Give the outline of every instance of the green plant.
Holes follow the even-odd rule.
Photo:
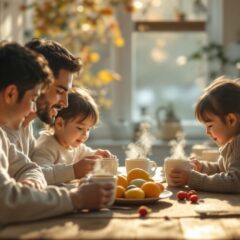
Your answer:
[[[238,59],[232,60],[226,55],[224,47],[220,44],[216,43],[209,43],[209,44],[202,47],[198,50],[190,55],[188,58],[190,60],[199,60],[205,58],[209,62],[215,62],[218,64],[218,68],[210,71],[210,79],[212,79],[216,78],[216,77],[224,74],[226,69],[225,69],[227,65],[231,66],[235,66],[237,69],[237,64],[240,63],[240,58]]]

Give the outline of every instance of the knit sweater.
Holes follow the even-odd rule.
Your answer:
[[[44,174],[48,184],[59,184],[70,181],[75,179],[73,167],[73,163],[74,163],[88,156],[94,155],[95,151],[84,144],[82,144],[77,148],[71,148],[67,149],[60,144],[52,134],[48,133],[44,133],[37,139],[35,148],[32,155],[31,159],[39,165],[40,165]]]
[[[12,129],[5,126],[1,127],[7,135],[10,142],[14,144],[19,151],[26,155],[26,157],[19,159],[10,158],[8,159],[9,163],[8,170],[9,175],[15,179],[15,180],[20,181],[26,179],[32,179],[37,182],[38,182],[43,186],[41,187],[46,187],[47,185],[45,178],[40,167],[35,163],[34,163],[30,160],[35,143],[35,140],[32,134],[32,125],[30,124],[26,127],[22,127],[18,129]],[[27,169],[25,170],[20,170],[20,168],[23,169]]]
[[[240,135],[236,136],[236,137],[219,149],[220,153],[220,156],[217,162],[210,162],[202,161],[203,167],[201,173],[193,170],[191,171],[188,183],[189,186],[194,189],[212,192],[227,193],[240,193]]]
[[[9,159],[17,165],[17,162],[26,162],[26,155],[20,152],[16,149],[15,145],[10,143],[4,131],[0,127],[0,224],[3,224],[41,219],[58,215],[73,211],[73,205],[70,198],[69,192],[66,188],[46,187],[44,191],[39,191],[16,182],[16,180],[9,175]],[[16,175],[17,176],[26,171],[26,165],[21,165]]]

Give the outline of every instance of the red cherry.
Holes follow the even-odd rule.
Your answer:
[[[178,191],[176,197],[177,195],[178,200],[185,200],[187,196],[187,192],[183,191]]]
[[[189,201],[190,199],[191,195],[197,195],[197,192],[195,190],[191,190],[187,192],[187,195],[186,197]]]
[[[196,203],[198,200],[198,196],[196,194],[192,194],[190,197],[191,204],[192,203]]]
[[[144,217],[145,216],[152,210],[145,206],[141,206],[138,208],[138,212],[140,216],[140,217]]]

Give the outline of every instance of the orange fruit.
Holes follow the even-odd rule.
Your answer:
[[[160,193],[162,193],[164,191],[164,187],[162,183],[156,183],[160,189]]]
[[[133,168],[135,169],[131,169],[128,173],[127,176],[127,180],[129,184],[132,180],[137,179],[142,179],[147,181],[149,180],[149,176],[148,172],[145,171],[145,170],[138,168]]]
[[[145,197],[159,197],[159,196],[161,192],[161,190],[158,184],[154,182],[149,182],[151,181],[144,183],[141,187],[141,188],[144,192],[145,193]]]
[[[117,177],[117,185],[119,185],[125,188],[126,188],[128,184],[126,176],[120,175]]]
[[[119,185],[116,186],[116,190],[115,194],[116,198],[124,198],[125,188],[123,186]]]
[[[144,199],[145,197],[144,191],[140,188],[134,188],[127,190],[125,193],[125,198],[130,199]]]

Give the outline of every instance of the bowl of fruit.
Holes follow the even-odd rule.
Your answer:
[[[149,173],[142,169],[138,168],[134,168],[128,172],[126,176],[120,174],[117,178],[116,195],[115,204],[120,205],[127,205],[150,204],[156,202],[160,199],[170,197],[172,194],[172,192],[165,190],[163,184],[159,182],[154,181],[149,175]]]

